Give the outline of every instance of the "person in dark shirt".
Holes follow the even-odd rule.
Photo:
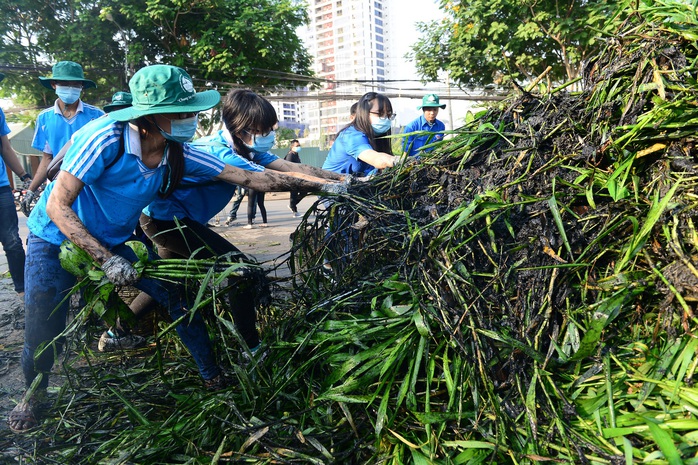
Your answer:
[[[290,149],[284,159],[287,161],[294,163],[301,163],[301,158],[300,160],[299,154],[302,148],[300,142],[296,139],[291,141]],[[290,191],[290,200],[289,209],[292,211],[293,217],[298,217],[297,205],[301,201],[305,194],[297,191]]]

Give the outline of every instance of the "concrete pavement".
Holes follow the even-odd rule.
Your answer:
[[[262,262],[267,269],[277,264],[277,259],[290,250],[290,236],[300,222],[300,218],[293,218],[289,207],[289,193],[267,193],[265,197],[265,206],[267,210],[269,228],[261,228],[255,224],[254,229],[244,229],[243,227],[247,222],[246,212],[247,204],[247,197],[243,200],[237,215],[238,220],[229,227],[224,226],[230,204],[218,215],[219,225],[215,230],[226,238],[243,252]],[[28,234],[27,219],[22,213],[18,212],[20,236],[25,243]],[[298,210],[301,215],[315,202],[317,196],[308,196],[299,203]],[[6,256],[0,251],[0,276],[7,277],[8,270]],[[288,272],[287,267],[277,270],[277,275],[282,276]],[[257,213],[256,223],[261,223],[261,216]]]

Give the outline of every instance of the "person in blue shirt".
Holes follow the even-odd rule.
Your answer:
[[[442,140],[444,135],[445,127],[444,123],[437,119],[439,109],[444,109],[446,105],[440,104],[438,95],[434,94],[426,94],[422,100],[422,104],[416,108],[421,109],[423,113],[422,115],[408,124],[404,130],[404,134],[414,133],[405,137],[403,148],[403,153],[410,156],[416,156],[421,152],[427,152],[432,151],[434,147],[422,148],[426,145]]]
[[[0,108],[0,236],[0,240],[7,258],[8,267],[15,290],[21,297],[24,292],[24,271],[25,253],[19,233],[18,219],[14,199],[7,172],[8,167],[27,185],[32,181],[31,176],[27,174],[19,160],[15,151],[11,145],[9,139],[10,130],[6,122],[4,112]],[[0,82],[6,76],[0,72]]]
[[[395,118],[390,100],[385,95],[374,92],[368,92],[361,97],[357,103],[355,116],[348,125],[339,132],[330,150],[322,168],[337,173],[350,174],[362,177],[377,170],[392,167],[398,159],[392,153],[390,138],[382,136],[389,136],[391,132],[392,122]]]
[[[70,61],[60,61],[53,66],[51,76],[45,77],[39,77],[41,84],[48,89],[53,89],[58,97],[53,106],[42,111],[37,118],[32,147],[43,152],[43,156],[21,205],[22,212],[28,217],[36,196],[37,189],[46,181],[48,164],[75,132],[91,121],[105,114],[101,109],[83,102],[80,98],[83,89],[96,88],[96,84],[92,81],[85,78],[81,64]]]
[[[226,164],[218,158],[185,142],[194,136],[198,122],[198,112],[211,108],[220,102],[220,94],[214,90],[196,93],[191,77],[183,69],[167,65],[151,65],[136,71],[129,84],[134,103],[130,107],[113,111],[106,117],[93,120],[75,134],[55,180],[49,183],[28,220],[29,231],[25,267],[25,337],[21,360],[27,391],[9,416],[8,425],[14,432],[23,432],[39,424],[36,408],[47,386],[55,354],[61,351],[62,340],[58,337],[65,329],[68,306],[66,297],[76,282],[76,277],[62,268],[59,257],[60,246],[66,239],[82,249],[101,267],[107,279],[117,286],[134,286],[156,299],[178,323],[176,331],[196,363],[205,388],[215,390],[224,387],[225,381],[215,356],[205,323],[199,312],[190,313],[183,286],[140,276],[133,264],[138,258],[125,242],[131,239],[142,210],[157,198],[169,196],[185,177],[219,179],[232,184],[249,182],[249,172]],[[312,180],[299,180],[299,188],[320,191],[340,192],[343,190]],[[149,249],[152,260],[159,258]],[[39,354],[37,349],[49,346]],[[272,182],[270,188],[278,187]]]
[[[187,144],[205,152],[228,164],[246,171],[249,179],[243,184],[245,188],[261,191],[288,190],[311,191],[305,179],[321,182],[345,180],[343,176],[307,165],[288,162],[268,152],[275,142],[275,131],[278,121],[276,111],[268,101],[250,90],[237,89],[227,93],[222,102],[222,116],[224,128],[212,135]],[[254,262],[225,238],[207,226],[208,221],[225,207],[236,192],[236,186],[218,181],[213,176],[187,176],[170,197],[157,199],[145,208],[140,218],[140,227],[157,246],[159,254],[164,258],[208,258],[228,254],[246,263]],[[260,342],[256,327],[256,303],[260,281],[253,279],[236,283],[227,297],[236,327],[251,353],[258,353]],[[153,307],[142,293],[136,299],[137,306],[131,307],[137,317],[141,317]]]

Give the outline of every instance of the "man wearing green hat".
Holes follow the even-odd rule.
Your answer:
[[[120,92],[115,93],[112,97],[111,103],[104,106],[103,109],[106,114],[114,110],[126,108],[132,105],[132,95],[128,92]]]
[[[404,134],[415,133],[405,137],[403,148],[403,153],[412,156],[418,155],[419,152],[427,152],[433,150],[433,147],[423,148],[426,145],[443,139],[443,133],[445,130],[445,124],[436,118],[440,109],[446,108],[446,104],[440,104],[438,95],[434,94],[426,94],[422,100],[422,104],[416,108],[422,110],[423,114],[405,127]]]
[[[32,182],[21,206],[23,213],[28,217],[32,208],[32,204],[36,197],[36,191],[46,179],[47,169],[53,155],[58,153],[63,146],[75,132],[89,122],[105,114],[97,107],[82,102],[80,98],[83,89],[95,88],[96,84],[92,81],[85,78],[81,64],[70,61],[60,61],[53,66],[51,76],[39,77],[41,84],[48,89],[53,89],[58,97],[53,106],[42,111],[37,118],[35,132],[32,147],[43,152],[43,157],[38,167]]]
[[[26,183],[31,182],[31,176],[27,174],[19,160],[16,153],[10,143],[8,136],[10,130],[6,122],[4,112],[0,108],[0,149],[1,153],[0,164],[0,241],[6,254],[8,266],[15,290],[18,294],[22,295],[24,291],[24,272],[25,252],[19,234],[17,213],[14,203],[14,199],[8,176],[6,167],[8,167]],[[6,76],[0,72],[0,82]]]

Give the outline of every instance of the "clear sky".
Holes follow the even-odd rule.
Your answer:
[[[395,19],[394,24],[401,25],[392,29],[390,33],[395,40],[392,43],[396,52],[395,56],[402,57],[410,51],[410,47],[418,40],[420,36],[416,28],[416,22],[428,22],[432,20],[440,19],[444,17],[444,12],[439,9],[437,0],[397,0],[392,3],[392,9],[390,13]],[[396,70],[396,74],[401,77],[408,76],[416,76],[414,65],[406,60],[399,60],[400,67]]]

